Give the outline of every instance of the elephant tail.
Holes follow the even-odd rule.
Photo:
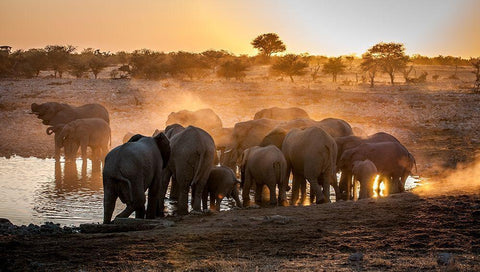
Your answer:
[[[120,192],[126,200],[126,204],[129,204],[133,202],[133,198],[132,187],[131,183],[128,179],[121,177],[118,177],[114,178],[114,180],[120,183],[124,183],[125,184],[128,191],[129,192],[125,192],[123,189],[126,187],[120,186],[121,189]]]
[[[278,184],[281,185],[283,183],[283,179],[282,174],[280,162],[277,161],[273,163],[274,172],[275,174],[275,178]]]
[[[195,173],[192,180],[191,185],[192,186],[196,184],[199,180],[202,174],[201,172],[203,171],[202,167],[204,164],[205,159],[205,155],[202,151],[199,155],[200,155],[199,161],[197,165],[197,170],[196,168]]]

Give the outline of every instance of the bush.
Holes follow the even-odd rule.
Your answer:
[[[227,61],[223,63],[220,67],[217,72],[217,76],[221,77],[225,77],[227,79],[234,78],[237,80],[242,80],[246,77],[245,71],[246,71],[248,67],[249,66],[238,59],[234,59],[236,60]]]

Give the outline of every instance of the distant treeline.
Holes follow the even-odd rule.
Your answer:
[[[403,45],[393,43],[376,45],[359,58],[355,56],[328,57],[322,56],[313,56],[306,53],[302,54],[287,54],[279,57],[271,54],[286,50],[282,43],[279,50],[275,51],[261,50],[262,45],[254,44],[257,39],[251,44],[261,52],[257,56],[235,55],[225,50],[210,50],[200,53],[194,53],[181,51],[166,53],[144,49],[127,52],[122,51],[116,53],[104,52],[98,49],[87,48],[80,52],[74,46],[50,45],[44,48],[12,51],[9,46],[0,46],[0,77],[20,77],[27,78],[38,77],[41,71],[52,71],[51,77],[61,77],[66,73],[78,78],[91,77],[97,78],[98,74],[110,66],[109,75],[112,79],[132,78],[156,80],[170,77],[190,79],[201,78],[212,74],[222,78],[242,80],[246,76],[246,72],[251,66],[271,64],[271,74],[289,77],[293,83],[293,76],[299,76],[309,74],[314,81],[321,72],[332,75],[332,80],[336,82],[336,76],[347,71],[355,74],[358,82],[358,77],[371,81],[372,86],[376,71],[391,74],[393,85],[393,73],[398,72],[405,73],[409,65],[434,65],[467,66],[471,65],[471,59],[449,56],[428,57],[419,55],[405,56]],[[389,72],[384,63],[380,62],[386,58],[379,54],[384,48],[374,50],[378,45],[388,46],[387,51],[395,52],[395,45],[399,46],[398,50],[401,62],[398,68]],[[409,79],[407,73],[405,80]],[[277,36],[273,38],[279,40]]]

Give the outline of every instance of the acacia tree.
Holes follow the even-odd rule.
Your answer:
[[[65,46],[55,45],[47,45],[45,49],[49,64],[54,71],[54,76],[57,77],[57,73],[61,79],[64,71],[67,70],[70,56],[76,49],[74,46],[70,45]]]
[[[225,77],[228,81],[230,78],[234,78],[237,80],[242,80],[242,82],[246,75],[245,71],[246,71],[248,67],[247,63],[243,62],[239,59],[235,59],[233,60],[229,60],[220,65],[220,66],[217,72],[217,76],[221,77]]]
[[[218,66],[222,59],[227,57],[232,56],[230,53],[224,50],[208,50],[201,53],[201,54],[206,60],[213,70],[214,73],[217,66]]]
[[[322,72],[326,74],[331,74],[332,76],[332,81],[335,82],[337,81],[337,75],[340,74],[344,73],[346,66],[342,61],[341,57],[338,57],[334,58],[329,58],[327,62],[327,63],[324,64]]]
[[[405,49],[403,44],[399,43],[385,43],[381,42],[368,49],[367,54],[365,54],[361,57],[366,61],[371,62],[375,62],[382,71],[390,76],[390,80],[392,85],[394,84],[394,76],[395,72],[399,71],[405,68],[409,60],[408,56],[405,55]]]
[[[274,53],[282,52],[286,50],[286,47],[284,43],[280,40],[279,36],[275,33],[268,33],[257,36],[251,43],[254,48],[259,50],[260,54],[262,54],[268,57],[269,57]]]
[[[279,58],[276,63],[271,66],[271,70],[275,73],[277,73],[288,76],[291,80],[291,82],[294,82],[293,76],[298,76],[303,75],[307,72],[304,70],[308,67],[308,63],[305,58],[299,55],[292,54],[288,54]]]
[[[377,72],[379,68],[379,62],[377,59],[373,58],[370,52],[367,52],[361,56],[363,60],[361,64],[361,69],[366,73],[370,80],[370,87],[373,88],[374,86],[374,80]]]

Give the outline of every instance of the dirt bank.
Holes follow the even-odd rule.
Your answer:
[[[452,271],[478,271],[480,267],[480,194],[464,194],[447,196],[423,197],[408,192],[383,199],[371,199],[354,202],[344,202],[304,207],[288,207],[229,211],[207,216],[186,216],[182,218],[174,218],[175,224],[170,227],[154,230],[109,234],[77,234],[53,236],[0,236],[1,270],[71,271],[78,270],[96,271],[181,270],[210,271],[292,271],[296,270],[319,271],[444,271],[445,266],[437,264],[438,253],[450,253],[455,263],[451,265]],[[355,259],[363,254],[363,261],[348,260]]]

